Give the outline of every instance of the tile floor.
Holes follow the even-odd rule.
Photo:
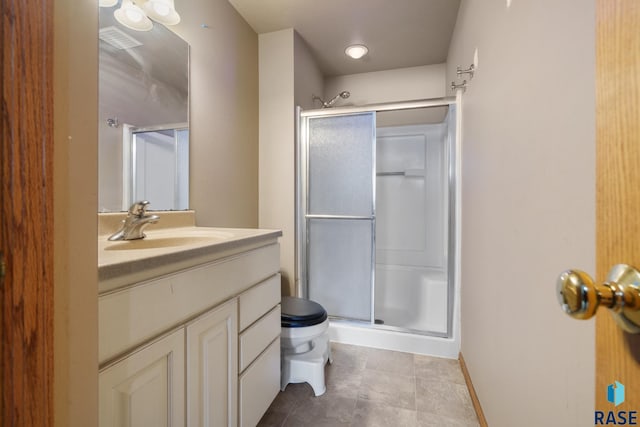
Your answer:
[[[280,392],[259,423],[258,427],[365,427],[431,427],[479,427],[478,421],[458,361],[371,348],[332,343],[333,364],[327,366],[325,371],[327,391],[324,395],[315,398],[309,384],[290,384],[284,392]]]

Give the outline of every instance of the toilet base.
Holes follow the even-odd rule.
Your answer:
[[[325,393],[326,389],[325,380],[324,369],[326,362],[332,363],[331,349],[328,331],[314,340],[314,345],[312,350],[305,353],[291,354],[285,354],[283,351],[281,362],[281,389],[283,392],[289,383],[306,383],[310,384],[314,391],[315,396],[319,396]]]

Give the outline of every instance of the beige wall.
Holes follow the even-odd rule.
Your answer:
[[[98,377],[97,262],[97,138],[98,96],[97,6],[95,2],[66,1],[56,1],[54,21],[54,79],[54,288],[54,424],[61,427],[97,426]]]
[[[307,110],[320,107],[318,101],[313,102],[313,95],[322,97],[324,89],[324,77],[310,51],[308,46],[302,37],[298,33],[294,31],[294,102],[295,106],[300,106],[303,110]]]
[[[345,90],[350,92],[350,97],[345,100],[341,99],[337,101],[336,106],[354,105],[359,106],[377,103],[393,102],[443,97],[445,93],[444,81],[446,68],[446,64],[436,64],[436,65],[402,68],[393,70],[329,77],[325,79],[325,100],[329,100],[337,94]]]
[[[295,157],[296,153],[295,118],[295,107],[300,106],[305,110],[313,107],[312,94],[322,95],[323,77],[304,40],[292,28],[259,35],[260,125],[260,156],[259,175],[260,179],[259,202],[259,227],[281,229],[284,233],[280,240],[281,256],[282,290],[284,295],[293,295],[297,294],[295,279]]]
[[[190,60],[190,207],[196,211],[196,223],[200,226],[243,227],[256,227],[258,223],[258,36],[226,0],[176,0],[175,5],[182,18],[180,24],[172,28],[191,45]],[[209,26],[203,29],[202,24]]]
[[[294,33],[292,28],[259,35],[259,109],[260,113],[259,128],[260,157],[259,162],[259,227],[280,229],[284,232],[280,242],[281,257],[282,291],[284,295],[294,295],[295,267],[294,183],[294,125]]]
[[[490,427],[584,426],[593,423],[594,385],[594,322],[571,320],[561,312],[555,297],[555,280],[561,270],[574,267],[594,273],[595,254],[594,17],[594,0],[540,1],[514,0],[508,10],[504,0],[477,1],[463,0],[448,58],[447,83],[455,78],[456,65],[466,67],[473,62],[474,49],[478,48],[478,70],[463,97],[462,235],[462,351]]]

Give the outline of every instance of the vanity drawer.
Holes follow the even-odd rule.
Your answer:
[[[252,324],[275,306],[280,303],[281,297],[281,281],[280,274],[277,274],[272,277],[248,290],[239,296],[239,331],[242,331]]]
[[[239,372],[243,372],[253,361],[274,339],[280,335],[281,327],[280,313],[281,313],[279,304],[274,309],[243,332],[239,338]]]
[[[278,337],[239,378],[239,425],[242,427],[255,427],[261,418],[275,398],[279,391],[280,387],[280,340]]]

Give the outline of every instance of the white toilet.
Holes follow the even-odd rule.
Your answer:
[[[309,383],[313,389],[316,396],[324,394],[326,390],[324,371],[324,367],[327,361],[332,362],[328,328],[329,324],[326,310],[316,302],[300,298],[290,297],[283,297],[281,304],[281,390],[284,390],[289,383]]]

